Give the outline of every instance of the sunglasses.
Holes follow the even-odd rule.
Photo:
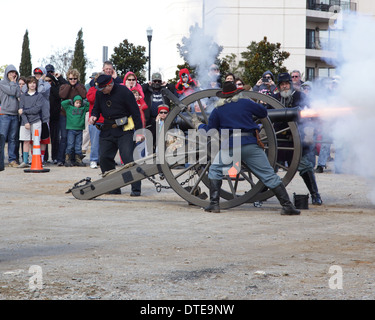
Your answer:
[[[159,80],[153,80],[153,83],[161,83],[163,81]]]
[[[127,79],[127,81],[135,81],[135,79]]]
[[[52,80],[44,80],[47,82],[52,82]]]
[[[168,114],[168,112],[161,111],[161,112],[158,113],[160,114]]]
[[[69,78],[69,80],[78,80],[78,78]]]
[[[299,76],[292,76],[292,78],[299,78]]]

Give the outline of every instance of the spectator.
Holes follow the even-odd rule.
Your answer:
[[[254,87],[253,86],[253,91],[268,95],[272,95],[275,91],[277,88],[274,81],[274,76],[272,72],[268,70],[263,73],[261,80],[260,78]]]
[[[38,67],[33,70],[34,75],[38,81],[38,93],[42,95],[44,100],[44,105],[42,109],[42,126],[40,142],[41,156],[42,162],[46,162],[48,159],[48,149],[47,147],[50,142],[50,131],[49,127],[50,115],[50,106],[49,101],[50,91],[51,85],[47,82],[45,80],[47,73],[46,69],[42,67]]]
[[[79,82],[80,74],[77,69],[70,69],[67,73],[67,78],[68,82],[60,86],[59,93],[61,99],[64,100],[70,99],[72,100],[75,96],[80,95],[85,100],[87,93],[85,86]],[[67,139],[66,122],[66,113],[63,107],[60,118],[60,134],[61,132],[59,151],[59,158],[66,158]]]
[[[54,66],[49,64],[45,67],[47,74],[44,81],[48,82],[51,86],[49,99],[50,105],[50,126],[51,150],[53,163],[57,163],[58,166],[62,166],[64,162],[64,154],[60,155],[59,151],[61,143],[65,143],[65,150],[66,148],[66,117],[62,115],[61,103],[61,99],[59,95],[59,90],[61,85],[69,83],[60,73],[56,72]],[[63,129],[62,126],[61,121],[63,124]],[[65,139],[64,136],[64,131],[65,133]]]
[[[198,87],[198,84],[191,76],[188,69],[184,68],[179,71],[179,80],[176,85],[176,91],[180,99],[181,99],[195,92]]]
[[[158,106],[162,104],[167,104],[170,108],[170,100],[162,94],[162,89],[165,88],[169,90],[177,96],[175,88],[172,84],[168,84],[167,82],[163,82],[161,74],[157,72],[152,74],[151,81],[142,85],[142,88],[145,95],[145,101],[148,107],[150,113],[150,117],[147,122],[147,115],[146,120],[147,126],[149,126],[153,136],[153,150],[147,150],[150,155],[155,150],[156,142],[156,118],[158,114]]]
[[[234,82],[235,78],[236,78],[234,74],[229,72],[230,73],[227,73],[224,77],[224,82],[225,82],[229,81]]]
[[[16,150],[15,148],[16,159],[19,160],[20,156],[20,144],[21,146],[21,155],[22,153],[23,147],[23,143],[19,138],[19,130],[17,131],[16,142]],[[23,94],[23,88],[26,84],[26,77],[22,76],[21,76],[18,81],[19,87],[20,85],[21,95]],[[20,122],[21,120],[19,117],[19,125],[20,127]],[[1,110],[1,106],[0,108]]]
[[[244,85],[245,85],[243,81],[239,78],[236,78],[234,82],[235,82],[236,87],[239,89],[244,89]]]
[[[17,133],[19,129],[18,108],[19,110],[19,99],[21,96],[21,91],[18,83],[19,75],[17,69],[11,64],[6,67],[4,74],[4,78],[0,81],[0,99],[1,103],[0,118],[0,134],[4,136],[5,141],[8,141],[8,159],[10,167],[17,167],[19,159],[18,160],[16,155],[17,141]],[[2,157],[4,157],[4,146],[2,149]],[[4,163],[3,158],[0,162]]]
[[[208,80],[209,84],[207,85],[207,89],[217,89],[221,88],[222,84],[220,71],[219,67],[215,64],[212,64],[209,69],[208,76]]]
[[[44,80],[51,85],[49,98],[50,114],[50,120],[49,124],[51,143],[51,157],[54,164],[64,161],[58,157],[60,141],[60,125],[61,103],[61,99],[59,95],[59,89],[62,83],[63,84],[67,82],[59,73],[55,73],[55,68],[51,65],[46,65],[47,74]]]
[[[128,89],[132,91],[133,88],[136,88],[139,94],[141,95],[142,99],[144,99],[144,93],[142,87],[138,82],[136,75],[132,72],[130,71],[126,73],[126,74],[123,81],[123,85],[124,85],[129,88]]]
[[[78,95],[73,98],[73,100],[69,99],[62,101],[62,106],[66,112],[67,121],[66,125],[67,133],[67,145],[65,161],[65,166],[68,167],[73,166],[73,153],[75,156],[75,166],[86,166],[82,161],[83,157],[82,150],[82,143],[83,131],[85,128],[85,124],[86,114],[89,110],[89,102],[83,103],[82,96]]]
[[[299,70],[293,70],[291,74],[292,82],[294,90],[300,91],[301,90],[301,86],[303,83],[303,81],[301,79],[301,74]]]
[[[330,158],[331,143],[327,142],[332,139],[332,138],[327,130],[322,123],[320,127],[320,137],[323,141],[320,145],[319,154],[317,163],[317,167],[315,170],[316,173],[323,173],[327,167],[327,163]],[[342,149],[343,148],[337,147],[335,149],[335,160],[334,164],[335,168],[335,173],[340,173],[341,169],[342,161],[341,157]],[[340,77],[335,75],[330,81],[327,85],[328,85],[328,95],[332,94],[337,88],[340,82]]]
[[[89,130],[91,146],[90,155],[90,168],[95,169],[98,167],[100,154],[99,139],[100,131],[104,121],[103,115],[99,115],[101,116],[96,120],[95,124],[89,124]],[[95,102],[95,98],[97,90],[95,86],[95,82],[98,77],[103,73],[96,73],[95,77],[90,83],[91,87],[89,89],[87,93],[87,99],[89,103],[89,118],[91,117],[91,113]]]
[[[113,66],[113,63],[110,61],[106,61],[103,63],[103,67],[102,70],[106,75],[110,75],[114,79],[114,83],[120,84],[123,82],[121,78],[119,77],[118,76],[116,71]]]
[[[23,162],[17,167],[22,168],[29,167],[29,161],[30,141],[34,139],[35,130],[42,131],[42,110],[45,104],[45,100],[41,93],[37,92],[38,86],[38,81],[35,76],[30,76],[26,81],[26,92],[21,95],[20,102],[20,107],[18,112],[21,117],[20,135],[20,140],[23,141]]]
[[[147,110],[148,112],[148,107],[141,95],[141,93],[139,92],[137,87],[133,87],[131,90],[134,95],[135,98],[140,112],[142,123],[142,127],[146,129],[146,119],[145,114]],[[146,156],[146,139],[138,144],[137,145],[137,149],[140,150],[139,158],[135,160],[137,160],[145,156]]]

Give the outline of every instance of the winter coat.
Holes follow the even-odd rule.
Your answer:
[[[22,93],[20,100],[20,109],[22,109],[21,122],[21,126],[23,126],[27,123],[28,123],[32,124],[42,120],[41,115],[41,114],[43,106],[45,102],[43,97],[41,93],[35,92],[35,94],[31,95],[27,92],[23,94]]]
[[[260,86],[256,85],[253,87],[253,91],[258,92],[269,95],[273,94],[277,88],[276,85],[271,85],[270,88],[266,84],[262,83]],[[275,81],[273,73],[271,71],[267,70],[267,71],[263,73],[262,78],[265,78],[268,73],[271,77],[273,81]]]
[[[91,113],[94,106],[97,89],[96,90],[95,86],[93,86],[88,90],[86,98],[89,103],[89,117],[91,117]],[[99,118],[97,119],[96,123],[100,124],[104,123],[104,119],[102,115],[100,114]]]
[[[133,75],[136,80],[135,82],[135,86],[134,86],[131,88],[128,89],[132,90],[132,88],[136,88],[137,90],[140,94],[143,99],[144,99],[145,96],[141,85],[139,84],[136,76],[133,72],[129,71],[130,72],[127,72],[122,83],[122,84],[126,86],[126,79],[131,75]]]
[[[11,115],[18,115],[19,103],[19,99],[21,95],[21,91],[19,85],[18,86],[19,75],[14,65],[8,65],[5,70],[4,75],[4,79],[0,81],[0,90],[1,112],[2,114]],[[8,78],[8,73],[12,71],[16,71],[17,75],[17,82],[11,82]]]
[[[176,87],[176,91],[178,95],[184,97],[189,95],[195,92],[198,87],[198,86],[197,82],[193,79],[192,79],[188,69],[184,68],[179,71],[179,80],[175,87]],[[188,76],[188,80],[185,84],[182,77],[182,74],[187,74]]]

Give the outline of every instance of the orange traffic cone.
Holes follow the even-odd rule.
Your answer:
[[[238,162],[228,170],[228,174],[232,181],[233,180],[239,179],[237,180],[241,181],[245,179],[244,178],[239,176],[240,170],[241,170],[239,162]]]
[[[48,172],[51,170],[49,169],[43,169],[41,157],[40,140],[39,136],[39,132],[36,128],[35,132],[33,142],[32,163],[30,169],[25,169],[24,172],[29,173],[39,173]]]

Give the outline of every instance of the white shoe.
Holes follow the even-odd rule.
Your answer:
[[[16,167],[19,168],[26,168],[30,167],[30,165],[23,162],[21,164]]]
[[[97,162],[93,161],[91,161],[90,164],[90,168],[95,169],[97,168]]]

